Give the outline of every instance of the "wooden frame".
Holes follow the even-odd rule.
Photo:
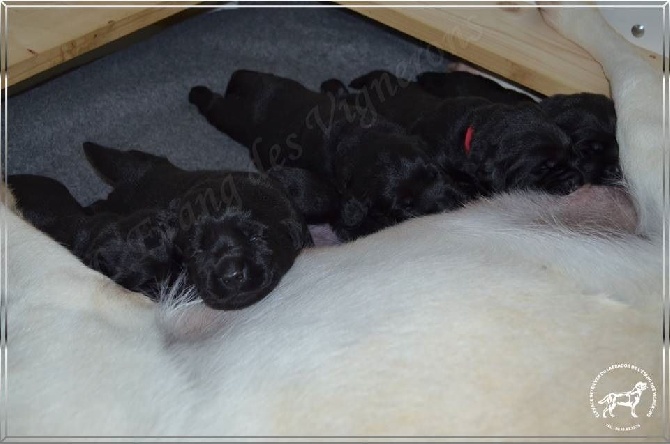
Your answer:
[[[402,6],[387,6],[389,1],[374,2],[346,1],[338,2],[354,11],[457,56],[511,81],[543,94],[570,93],[585,91],[609,94],[609,86],[600,66],[582,49],[563,38],[544,23],[535,7],[522,7],[511,2],[492,2],[485,8],[483,3],[463,2],[404,2]],[[7,86],[13,85],[113,41],[178,13],[199,1],[148,1],[139,6],[131,6],[133,2],[116,2],[117,7],[91,7],[95,2],[58,1],[50,3],[3,1],[3,9],[6,19]],[[661,69],[661,56],[641,49],[645,56]],[[72,6],[63,9],[54,5]]]
[[[461,2],[433,2],[429,3],[411,2],[413,7],[378,7],[378,2],[340,1],[341,4],[359,13],[452,54],[522,86],[546,95],[561,93],[592,92],[609,95],[609,85],[599,64],[582,49],[564,38],[544,23],[536,7],[522,7],[511,2],[491,2],[484,8],[485,3]],[[650,62],[656,64],[661,72],[662,57],[643,49],[639,49]]]
[[[137,7],[125,6],[122,2],[120,7],[95,7],[81,2],[58,2],[54,5],[67,5],[72,7],[55,7],[46,3],[25,7],[31,3],[13,2],[5,2],[4,11],[7,15],[6,45],[7,65],[7,87],[15,84],[120,38],[160,21],[184,10],[197,1],[181,2],[177,5],[166,7],[171,2],[149,1]]]

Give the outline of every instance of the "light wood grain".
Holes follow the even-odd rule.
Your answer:
[[[10,2],[7,9],[8,19],[7,33],[8,81],[10,86],[101,46],[159,21],[186,9],[189,3],[194,4],[199,2],[182,2],[179,7],[147,7],[146,5],[163,5],[167,2],[143,2],[144,7],[99,7],[95,8],[78,6],[56,8],[43,6],[28,8]],[[68,4],[68,2],[59,2],[59,4]]]
[[[503,77],[540,93],[548,95],[559,93],[591,92],[609,94],[609,85],[600,65],[581,48],[561,36],[545,24],[536,8],[495,6],[490,8],[458,7],[439,8],[434,6],[423,8],[384,7],[371,8],[374,2],[341,3],[355,11],[466,60]],[[661,57],[640,48],[641,53],[661,70]]]

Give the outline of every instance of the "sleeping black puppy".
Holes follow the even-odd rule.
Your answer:
[[[450,99],[441,99],[426,92],[417,83],[398,78],[386,71],[374,71],[350,82],[352,87],[360,91],[356,94],[363,97],[369,109],[406,127],[410,132],[423,138],[432,149],[432,155],[439,165],[459,180],[459,185],[473,197],[517,189],[538,189],[557,194],[569,193],[584,182],[583,175],[572,162],[570,140],[566,134],[555,124],[546,119],[537,105],[533,103],[521,103],[513,105],[493,103],[483,97],[462,97]]]
[[[341,240],[350,240],[373,232],[411,217],[455,208],[463,203],[464,196],[425,153],[425,144],[419,137],[408,134],[402,126],[370,113],[365,107],[350,103],[335,94],[310,91],[297,82],[270,74],[241,70],[232,75],[224,96],[214,93],[204,86],[193,87],[188,98],[214,126],[248,148],[257,167],[262,171],[278,166],[301,168],[314,174],[325,181],[339,193],[341,199],[337,216],[330,221]]]
[[[154,300],[158,299],[161,285],[170,284],[181,273],[181,258],[173,245],[177,225],[174,217],[167,211],[152,209],[141,210],[128,215],[122,215],[106,212],[94,213],[79,204],[64,185],[51,178],[28,174],[8,176],[8,183],[13,192],[23,216],[35,226],[69,249],[88,266],[106,275],[119,284],[130,290],[142,293]]]
[[[604,95],[588,93],[562,94],[546,97],[538,103],[549,120],[555,123],[571,138],[573,153],[573,163],[583,173],[586,183],[610,185],[619,183],[622,178],[619,162],[619,148],[616,139],[616,115],[613,101]],[[491,80],[472,73],[455,71],[450,73],[426,72],[418,75],[416,83],[423,89],[431,94],[441,98],[452,98],[470,96],[479,96],[496,103],[515,104],[533,102],[531,98],[526,95],[506,88]]]
[[[296,257],[304,247],[313,245],[305,220],[283,188],[280,182],[269,176],[255,173],[212,171],[185,171],[172,164],[165,158],[134,150],[122,151],[85,142],[84,149],[89,161],[103,178],[114,188],[105,200],[96,202],[91,208],[96,212],[104,211],[120,214],[132,214],[138,211],[151,210],[166,211],[175,217],[176,228],[174,245],[183,262],[189,281],[193,283],[204,302],[212,308],[229,310],[243,308],[256,302],[271,292],[292,265]]]
[[[205,303],[214,309],[240,309],[258,301],[272,290],[291,266],[301,249],[312,242],[302,215],[294,207],[294,201],[315,219],[323,218],[322,212],[332,211],[333,202],[324,199],[328,192],[321,190],[320,201],[313,201],[302,192],[289,198],[282,187],[317,189],[321,185],[299,171],[295,173],[281,169],[271,171],[278,179],[251,173],[189,172],[179,169],[164,158],[137,151],[124,152],[87,143],[84,148],[90,161],[115,189],[106,198],[84,209],[62,184],[52,179],[30,175],[9,176],[9,182],[24,216],[37,227],[67,247],[87,265],[105,274],[126,288],[143,293],[156,301],[163,285],[172,283],[183,273],[187,275],[186,282],[194,285]]]
[[[611,185],[619,185],[623,178],[619,161],[619,147],[616,138],[616,114],[613,100],[603,95],[588,93],[580,93],[568,95],[555,95],[542,99],[539,104],[546,116],[568,134],[571,139],[574,156],[573,161],[577,168],[584,174],[586,182],[594,184]]]

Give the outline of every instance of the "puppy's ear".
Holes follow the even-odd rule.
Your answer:
[[[518,162],[508,159],[503,159],[496,162],[486,162],[483,169],[483,173],[489,183],[491,188],[494,193],[508,191],[510,186],[522,179],[525,174],[519,174],[519,171],[524,171],[525,169],[519,167],[523,161]]]
[[[7,179],[9,187],[12,191],[18,207],[22,212],[25,218],[42,230],[44,226],[66,217],[84,215],[84,209],[76,200],[65,186],[57,180],[42,176],[26,174],[10,175]]]
[[[116,186],[120,184],[135,181],[152,169],[161,166],[168,166],[178,169],[164,157],[160,157],[136,150],[122,151],[117,149],[105,147],[101,145],[91,142],[84,142],[83,147],[86,158],[103,180],[112,186]]]
[[[292,245],[295,251],[298,251],[314,245],[314,241],[306,223],[292,219],[286,219],[279,222],[287,229],[287,230],[291,238]]]
[[[74,247],[75,238],[86,239],[88,217],[85,209],[80,205],[63,184],[51,178],[33,175],[12,175],[7,177],[9,186],[12,190],[16,199],[16,203],[18,210],[23,217],[34,226],[72,251]]]
[[[350,196],[344,199],[340,211],[340,220],[343,225],[347,227],[355,227],[361,224],[367,215],[368,209],[366,205],[361,201],[353,196]]]
[[[266,173],[278,182],[297,210],[304,216],[307,223],[318,224],[331,222],[337,213],[340,197],[334,187],[311,172],[300,168],[275,166]]]
[[[198,248],[195,242],[192,229],[184,229],[184,227],[179,226],[174,235],[173,240],[173,246],[176,256],[180,258],[180,260],[187,261],[193,257]]]

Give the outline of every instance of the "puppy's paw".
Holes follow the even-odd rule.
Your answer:
[[[199,86],[192,87],[189,93],[189,102],[197,107],[200,111],[204,111],[208,109],[210,105],[213,100],[214,96],[213,92],[208,88],[204,86]]]

